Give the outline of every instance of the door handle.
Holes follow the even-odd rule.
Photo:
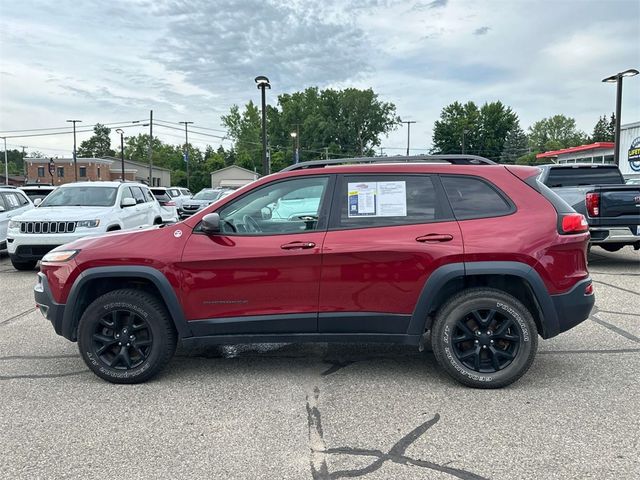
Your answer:
[[[281,244],[281,249],[287,250],[302,249],[308,249],[313,248],[317,245],[313,242],[305,242],[296,241],[289,243],[282,245]]]
[[[416,238],[416,241],[424,243],[441,242],[447,242],[452,240],[453,236],[449,234],[439,234],[434,233],[421,236]]]

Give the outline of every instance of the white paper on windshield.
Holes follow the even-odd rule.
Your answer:
[[[407,216],[406,185],[405,181],[392,181],[388,182],[377,182],[377,194],[376,198],[377,202],[377,216],[385,217],[390,216]]]
[[[406,183],[403,181],[393,181],[389,182],[358,182],[348,183],[348,218],[367,216],[371,217],[402,216],[407,216],[406,197]]]

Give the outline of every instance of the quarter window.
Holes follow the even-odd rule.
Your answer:
[[[327,190],[328,177],[311,176],[306,178],[294,179],[273,183],[257,189],[223,207],[219,212],[222,231],[227,234],[246,235],[267,235],[293,233],[299,233],[318,230],[325,220],[321,216],[321,205]]]
[[[492,217],[505,215],[513,212],[513,207],[496,189],[486,182],[478,178],[461,176],[443,176],[441,178],[456,219],[459,220],[475,218]]]
[[[338,206],[332,224],[340,228],[352,228],[375,227],[416,224],[432,222],[446,219],[450,216],[447,212],[448,208],[438,197],[432,178],[428,175],[360,175],[356,176],[346,176],[341,179],[336,201]]]

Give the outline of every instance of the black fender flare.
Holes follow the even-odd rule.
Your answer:
[[[78,300],[87,283],[96,279],[113,277],[138,278],[150,281],[159,291],[180,337],[184,338],[192,336],[191,328],[186,320],[182,307],[173,288],[164,274],[155,268],[144,266],[115,266],[111,267],[96,267],[85,270],[75,279],[69,294],[64,312],[62,326],[62,336],[75,341],[79,316]]]
[[[435,270],[429,277],[422,289],[412,316],[407,333],[413,335],[422,335],[426,329],[430,329],[428,314],[434,309],[436,300],[439,292],[449,280],[475,275],[507,275],[519,277],[526,281],[530,288],[540,313],[542,331],[540,333],[543,338],[550,338],[560,333],[560,326],[553,300],[539,274],[530,266],[520,262],[502,261],[488,262],[462,262],[444,265]]]

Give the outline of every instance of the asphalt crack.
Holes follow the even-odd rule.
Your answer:
[[[33,307],[29,309],[15,315],[4,320],[0,321],[0,325],[4,325],[9,323],[10,322],[28,314],[34,312],[38,308],[34,307]]]
[[[313,395],[307,395],[306,404],[309,434],[311,475],[314,480],[333,480],[341,478],[354,478],[364,476],[381,468],[386,462],[390,462],[402,465],[412,465],[444,473],[465,480],[485,480],[486,478],[469,471],[448,466],[450,462],[442,465],[426,460],[413,458],[405,454],[407,449],[440,421],[440,416],[437,412],[432,418],[424,422],[402,437],[386,452],[379,449],[370,449],[345,446],[341,447],[327,448],[322,425],[321,415],[318,405],[320,392],[317,386],[313,390]],[[374,459],[369,465],[360,468],[330,472],[327,463],[327,458],[331,455],[345,455],[373,457]]]

